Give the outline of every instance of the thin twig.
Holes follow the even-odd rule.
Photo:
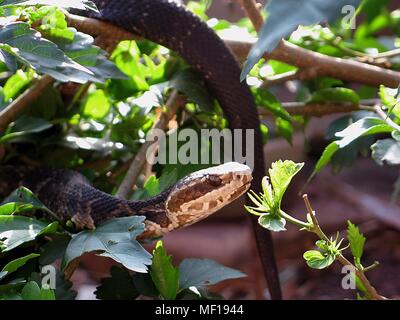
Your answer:
[[[319,103],[288,102],[281,103],[283,107],[290,115],[294,116],[296,115],[305,116],[320,117],[332,114],[343,113],[347,113],[355,111],[364,110],[371,110],[372,107],[368,106],[368,102],[369,101],[365,101],[367,104],[337,103],[333,102]],[[269,111],[262,107],[258,107],[258,111],[261,117],[268,117],[273,114]]]
[[[17,116],[36,99],[40,96],[45,89],[54,83],[54,79],[48,75],[44,75],[44,76],[34,82],[34,84],[23,93],[8,106],[0,112],[0,133],[3,133],[7,128],[10,123],[16,120]]]
[[[258,4],[255,0],[239,0],[239,1],[247,15],[251,21],[256,31],[259,32],[263,24],[263,18],[260,12],[261,6],[262,5]]]
[[[153,138],[148,138],[145,143],[142,144],[138,152],[132,162],[128,170],[128,171],[118,189],[116,195],[121,198],[128,198],[132,191],[133,186],[135,185],[136,181],[140,174],[147,161],[146,157],[148,148],[149,148],[159,141],[153,141]],[[180,105],[178,102],[178,93],[175,89],[171,94],[166,104],[167,110],[166,112],[162,112],[160,116],[154,125],[152,130],[157,129],[165,130],[170,120],[175,114]]]
[[[397,88],[400,81],[400,72],[389,70],[357,61],[343,59],[332,57],[305,49],[299,47],[286,41],[281,41],[277,47],[269,54],[263,56],[268,59],[274,59],[297,67],[300,69],[317,68],[316,77],[323,76],[328,76],[347,81],[375,86],[384,85],[391,88]],[[130,33],[123,29],[95,19],[86,18],[69,14],[68,19],[70,25],[75,27],[79,30],[97,37],[101,32],[105,32],[103,36],[99,39],[99,46],[105,46],[109,43],[114,43],[121,40],[132,39],[142,39]],[[235,41],[231,40],[224,40],[234,53],[239,61],[244,61],[247,57],[249,51],[255,42],[252,40],[245,40]],[[101,41],[104,45],[100,45]]]
[[[373,287],[365,275],[363,271],[359,270],[348,260],[341,254],[337,255],[337,259],[342,265],[347,266],[351,266],[353,270],[355,270],[356,275],[360,280],[364,286],[367,291],[370,298],[376,300],[384,300],[385,298],[377,293],[376,289]],[[307,210],[313,222],[313,227],[306,231],[312,232],[317,235],[321,239],[330,242],[330,240],[322,230],[316,217],[315,212],[312,207],[307,195],[305,194],[303,197]]]
[[[377,105],[374,109],[375,109],[375,111],[379,116],[381,118],[390,126],[394,129],[398,131],[400,131],[400,126],[393,121],[382,109],[381,106]]]

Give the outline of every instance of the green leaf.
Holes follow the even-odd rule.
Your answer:
[[[271,231],[276,232],[285,231],[286,220],[276,215],[266,214],[264,214],[259,217],[258,222],[261,226]]]
[[[372,143],[373,145],[374,140],[373,136],[364,136],[366,137],[361,137],[352,142],[348,145],[336,151],[331,160],[331,164],[334,172],[339,172],[342,168],[346,167],[350,167],[358,158],[360,154],[369,154]],[[343,130],[351,124],[365,117],[370,115],[374,116],[373,112],[366,112],[362,111],[360,112],[356,112],[349,115],[344,116],[337,119],[330,124],[327,130],[326,139],[331,140],[337,140],[336,133]]]
[[[304,163],[296,163],[292,161],[288,160],[282,161],[280,160],[272,163],[271,168],[269,171],[271,182],[274,192],[274,201],[280,205],[282,198],[292,179],[302,168],[304,165]]]
[[[50,289],[41,288],[40,297],[39,301],[40,300],[56,300],[56,296],[54,290]]]
[[[400,142],[393,139],[382,139],[384,140],[379,140],[371,146],[372,152],[372,157],[379,165],[383,165],[385,163],[389,165],[396,165],[400,164]]]
[[[381,85],[379,89],[379,94],[381,101],[383,104],[385,106],[389,108],[393,107],[394,106],[399,102],[397,97],[396,97],[398,94],[398,89],[396,89],[386,88],[385,86]]]
[[[267,19],[261,29],[257,43],[253,46],[249,54],[241,75],[241,80],[243,80],[253,67],[260,59],[265,52],[271,52],[278,44],[281,39],[286,37],[292,33],[299,25],[308,25],[327,21],[332,22],[339,18],[342,14],[342,8],[346,5],[352,5],[356,7],[360,4],[361,0],[340,0],[335,1],[315,0],[287,0],[285,1],[271,0],[266,7],[268,14]]]
[[[6,134],[0,137],[0,143],[2,144],[7,142],[14,141],[13,142],[19,139],[22,139],[28,135],[38,133],[46,130],[52,127],[54,125],[49,122],[43,119],[34,117],[25,116],[21,116],[20,118],[13,123],[9,129]]]
[[[257,105],[264,108],[276,116],[290,122],[292,121],[292,118],[286,109],[285,110],[280,101],[269,91],[265,89],[261,88],[256,88],[252,87],[251,89]]]
[[[144,65],[140,62],[140,51],[135,41],[121,41],[110,57],[115,64],[128,78],[127,80],[123,80],[113,79],[107,83],[107,88],[111,95],[118,100],[123,100],[134,95],[139,91],[144,91],[149,90],[149,85],[146,80],[145,69]]]
[[[17,5],[26,6],[43,5],[60,6],[58,7],[71,8],[85,10],[90,10],[98,12],[96,5],[92,1],[84,0],[5,0],[1,2],[0,7],[4,6]]]
[[[88,95],[86,100],[83,105],[83,115],[89,118],[96,120],[103,120],[105,116],[110,112],[111,104],[106,94],[105,94],[104,90],[98,89]]]
[[[288,121],[282,118],[276,118],[275,124],[276,123],[277,134],[283,137],[291,144],[292,142],[292,137],[294,130],[293,126],[292,126],[291,122]]]
[[[93,73],[93,75],[89,77],[86,73],[82,72],[81,76],[89,80],[97,83],[101,82],[102,83],[109,79],[129,79],[122,71],[121,72],[113,62],[109,61],[107,52],[94,45],[94,38],[89,35],[79,32],[72,28],[73,37],[73,41],[71,41],[65,45],[60,45],[60,47],[66,54],[70,58],[77,63],[85,67]],[[70,30],[71,28],[65,29]]]
[[[172,260],[171,256],[167,255],[161,241],[159,240],[153,253],[153,258],[150,273],[152,279],[156,287],[160,293],[165,299],[170,300],[175,299],[179,289],[179,269],[174,267],[171,260]]]
[[[23,70],[17,70],[16,73],[11,76],[7,81],[4,86],[4,100],[5,102],[9,102],[13,99],[17,97],[21,92],[28,87],[32,80],[32,76],[27,73],[22,71]]]
[[[361,261],[362,256],[366,239],[360,232],[358,228],[358,227],[351,223],[351,221],[348,221],[348,224],[347,237],[349,241],[351,251],[358,265]]]
[[[23,299],[26,300],[40,300],[41,292],[41,290],[37,283],[35,281],[31,281],[27,283],[22,290],[21,294]]]
[[[42,235],[44,230],[46,230],[47,224],[37,220],[30,218],[22,216],[6,216],[8,215],[0,216],[0,251],[5,252],[9,251],[15,248],[24,243],[34,240],[37,236]]]
[[[328,267],[335,261],[335,257],[331,255],[324,256],[320,251],[315,250],[311,250],[309,251],[308,251],[303,254],[303,258],[305,259],[308,266],[315,269],[323,269]]]
[[[147,272],[147,265],[151,265],[151,255],[134,239],[144,231],[144,222],[145,217],[139,216],[131,216],[129,217],[115,218],[107,221],[99,226],[94,230],[86,230],[74,235],[67,247],[61,268],[65,269],[71,261],[79,257],[86,252],[101,251],[98,255],[111,258],[115,261],[120,263],[130,270],[141,272]]]
[[[159,194],[175,183],[178,179],[178,168],[174,167],[168,167],[168,166],[163,169],[160,179],[153,175],[148,178],[143,187],[144,188],[137,191],[136,190],[134,199],[146,199],[154,196]]]
[[[0,215],[9,215],[28,211],[37,210],[42,210],[47,212],[51,212],[30,190],[24,187],[21,187],[17,189],[3,201],[0,207]]]
[[[15,259],[16,260],[11,261],[4,266],[0,273],[0,280],[6,275],[7,275],[15,271],[25,264],[28,261],[35,258],[40,256],[40,254],[31,253],[29,255]]]
[[[185,289],[193,286],[198,287],[198,286],[213,285],[222,281],[229,279],[235,279],[245,277],[246,275],[239,271],[223,266],[216,262],[212,260],[206,259],[186,259],[181,262],[179,269],[179,283],[180,289]]]
[[[388,133],[393,131],[393,128],[387,124],[384,120],[374,117],[366,117],[352,124],[344,130],[335,134],[340,139],[329,144],[325,149],[322,155],[318,161],[311,176],[310,175],[309,181],[323,168],[329,163],[332,157],[336,152],[336,151],[345,147],[360,137],[380,133]]]
[[[97,299],[108,300],[132,300],[138,297],[139,293],[136,289],[132,277],[126,269],[115,266],[112,266],[110,272],[112,276],[105,278],[101,279],[101,284],[96,289],[95,294]]]
[[[55,300],[55,295],[53,290],[41,288],[39,286],[35,281],[31,281],[26,284],[22,290],[21,295],[24,300]]]
[[[28,66],[41,73],[48,74],[58,80],[63,82],[72,81],[80,83],[86,82],[93,74],[90,70],[78,64],[65,55],[63,51],[58,48],[54,43],[41,37],[41,35],[35,30],[30,28],[29,24],[21,22],[7,24],[0,31],[0,49],[1,49],[15,56],[19,61]],[[82,72],[88,75],[87,77],[82,77]],[[74,72],[79,72],[78,76],[75,76]]]
[[[333,88],[325,88],[314,92],[309,102],[310,103],[322,103],[329,102],[346,103],[351,103],[355,105],[358,105],[360,101],[358,94],[353,90],[346,88],[342,88],[337,87]]]

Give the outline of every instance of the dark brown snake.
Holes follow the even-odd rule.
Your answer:
[[[65,170],[38,170],[22,175],[23,171],[16,171],[8,166],[0,169],[0,191],[11,187],[10,179],[16,182],[19,175],[24,179],[18,182],[34,191],[47,206],[65,219],[72,219],[79,227],[91,227],[104,220],[113,217],[137,214],[146,216],[146,236],[152,236],[161,234],[204,218],[242,195],[249,187],[251,175],[246,166],[235,164],[228,164],[195,173],[186,177],[160,195],[144,201],[128,201],[111,196],[92,187],[84,177],[76,172]],[[94,0],[101,14],[79,12],[79,14],[104,20],[173,50],[180,54],[198,73],[210,91],[220,103],[231,129],[253,129],[255,133],[254,168],[252,189],[258,191],[265,171],[259,118],[254,100],[250,91],[246,84],[239,81],[240,67],[232,54],[221,39],[201,20],[182,6],[168,0]],[[272,299],[281,299],[281,292],[270,232],[260,227],[256,219],[252,219],[259,251],[268,283]]]

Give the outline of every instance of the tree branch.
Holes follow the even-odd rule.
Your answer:
[[[0,112],[0,133],[3,133],[11,122],[15,121],[18,115],[32,102],[41,95],[44,90],[48,87],[54,83],[54,79],[47,75],[45,75],[39,79],[35,81],[33,85],[23,93],[9,105],[5,109]]]
[[[259,32],[264,22],[263,18],[260,12],[261,6],[261,4],[257,3],[256,0],[239,0],[239,2],[244,10],[251,21],[256,31]]]
[[[147,161],[146,157],[148,149],[155,144],[159,144],[159,141],[154,142],[150,137],[146,142],[142,144],[137,154],[133,160],[123,180],[118,189],[116,195],[121,198],[128,198],[132,191],[133,186],[135,185],[136,181],[140,174]],[[169,122],[176,113],[181,104],[179,100],[178,92],[175,89],[171,94],[166,104],[167,110],[166,112],[162,112],[151,130],[158,129],[165,130]]]
[[[290,115],[295,116],[295,115],[306,116],[320,117],[332,114],[341,113],[347,113],[355,111],[363,110],[366,108],[362,105],[357,105],[350,103],[336,103],[332,102],[322,103],[310,103],[310,104],[299,102],[287,102],[282,104],[283,108],[288,111]],[[260,116],[265,117],[273,115],[271,112],[260,106],[258,109]]]

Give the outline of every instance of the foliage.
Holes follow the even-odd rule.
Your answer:
[[[101,285],[97,288],[96,295],[99,299],[134,298],[140,295],[160,298],[168,300],[181,299],[186,299],[190,293],[191,299],[207,299],[212,297],[204,287],[215,284],[228,279],[237,279],[245,276],[244,274],[236,270],[229,268],[223,266],[214,261],[206,259],[186,259],[181,262],[179,267],[175,267],[166,252],[161,241],[159,241],[154,251],[149,274],[140,274],[130,275],[127,271],[114,267],[111,270],[111,277],[103,279]],[[120,283],[122,286],[116,286],[115,283]]]
[[[309,267],[315,269],[326,269],[336,261],[339,261],[346,266],[350,265],[353,269],[351,276],[356,279],[357,288],[363,294],[365,298],[374,299],[381,298],[371,286],[368,280],[365,276],[365,272],[377,266],[377,261],[370,267],[364,268],[361,263],[362,256],[366,239],[360,232],[357,226],[348,221],[347,237],[349,242],[348,246],[342,248],[343,239],[339,239],[339,232],[337,232],[336,238],[328,238],[323,231],[318,221],[316,214],[312,209],[308,197],[304,197],[308,212],[306,217],[306,221],[302,221],[295,218],[282,210],[277,210],[274,219],[274,224],[266,224],[263,220],[259,220],[260,225],[272,231],[284,231],[285,229],[281,226],[277,228],[278,221],[288,221],[303,230],[313,233],[320,239],[316,241],[317,250],[309,250],[304,253],[303,257]],[[267,216],[271,222],[270,214],[270,209],[267,205],[274,202],[274,198],[281,200],[282,196],[279,192],[274,192],[268,183],[268,179],[266,176],[263,181],[263,192],[258,196],[253,192],[247,193],[250,199],[257,207],[247,207],[248,211],[261,217]],[[272,164],[270,171],[271,180],[275,181],[275,185],[281,185],[285,191],[292,178],[303,166],[303,164],[297,164],[291,161],[280,161]],[[354,265],[346,261],[342,253],[349,247],[354,259]],[[264,200],[263,204],[260,203]]]
[[[0,112],[16,103],[23,92],[27,92],[46,75],[56,79],[55,84],[46,88],[0,136],[0,157],[3,163],[28,162],[45,166],[78,169],[99,189],[114,194],[126,171],[126,165],[136,154],[174,89],[187,99],[170,125],[179,129],[226,128],[228,124],[218,103],[206,89],[196,73],[177,54],[147,40],[120,42],[108,58],[106,52],[95,45],[92,37],[69,26],[62,7],[96,11],[94,3],[84,0],[61,1],[49,0],[5,0],[0,3],[0,15],[5,21],[0,31]],[[134,239],[144,230],[143,217],[117,218],[101,225],[95,230],[76,231],[54,220],[56,216],[28,189],[21,187],[4,199],[0,205],[0,299],[73,299],[76,294],[64,275],[84,253],[89,252],[116,260],[123,267],[113,267],[109,278],[102,279],[96,293],[99,299],[135,299],[141,295],[157,299],[219,299],[204,287],[228,279],[240,278],[244,274],[207,259],[185,259],[177,267],[160,242],[151,255]],[[341,23],[343,1],[303,0],[280,1],[271,0],[266,8],[267,19],[243,69],[242,78],[246,78],[257,105],[271,114],[261,125],[264,144],[276,137],[284,137],[290,144],[294,132],[305,129],[310,117],[295,115],[277,97],[281,86],[266,88],[264,80],[296,73],[298,68],[276,60],[260,59],[264,52],[271,52],[282,38],[302,48],[333,57],[377,61],[386,53],[399,47],[400,23],[399,10],[389,11],[388,1],[364,0],[357,13],[365,18],[357,20],[357,29],[350,29]],[[362,111],[349,114],[333,121],[327,132],[327,146],[318,161],[310,179],[330,163],[336,171],[352,164],[360,154],[370,154],[379,165],[398,165],[400,156],[400,121],[399,88],[356,86],[339,79],[320,77],[310,80],[296,79],[290,87],[295,100],[307,106],[315,104],[359,105]],[[285,231],[288,221],[308,231],[317,231],[314,219],[309,213],[305,223],[282,211],[281,202],[290,182],[303,166],[290,161],[280,161],[273,164],[262,184],[262,194],[248,194],[255,206],[247,206],[248,211],[258,216],[260,225],[272,231]],[[144,199],[158,194],[176,182],[179,178],[204,166],[179,164],[153,165],[154,175],[138,181],[132,199]],[[189,1],[187,6],[219,34],[252,39],[258,35],[248,18],[235,23],[208,17],[209,0]],[[340,259],[343,252],[342,239],[325,238],[320,236],[316,250],[306,251],[304,258],[310,267],[321,269]],[[361,272],[366,271],[361,262],[365,239],[356,226],[349,222],[347,236],[355,267]],[[41,268],[62,259],[63,266],[56,274],[57,283],[55,291],[41,286]],[[385,59],[393,70],[399,70],[400,65],[396,55]],[[211,143],[199,148],[199,154],[210,153]],[[364,105],[365,99],[376,99],[374,106]],[[344,1],[357,7],[361,1]],[[366,291],[358,278],[358,290]],[[382,30],[389,31],[390,36],[382,36]],[[169,132],[171,140],[175,133]]]

